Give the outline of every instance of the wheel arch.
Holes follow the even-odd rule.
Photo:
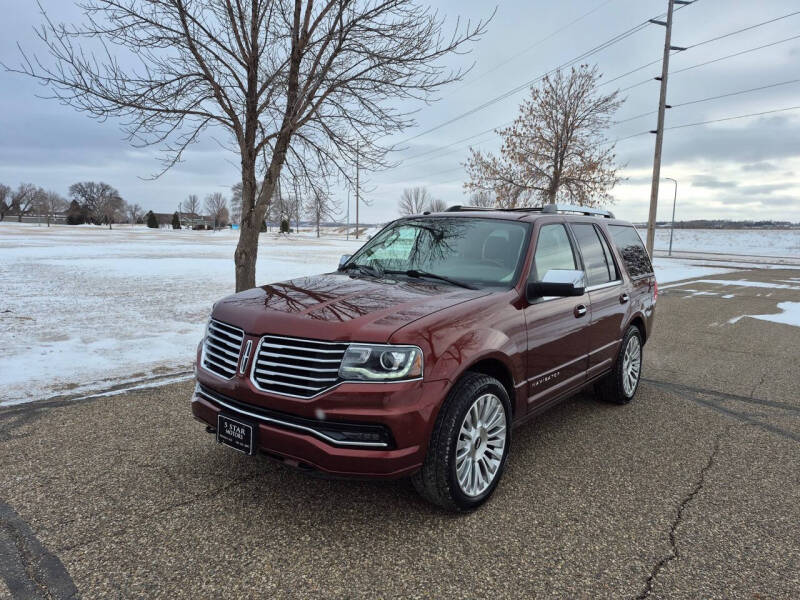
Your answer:
[[[476,360],[460,373],[458,378],[462,377],[466,372],[475,372],[490,376],[498,380],[503,386],[509,396],[512,412],[512,418],[516,411],[516,392],[513,374],[511,368],[502,360],[495,356],[488,356]]]
[[[642,315],[638,314],[629,321],[629,326],[635,326],[638,328],[642,338],[642,345],[647,341],[647,335],[646,324],[644,319]]]

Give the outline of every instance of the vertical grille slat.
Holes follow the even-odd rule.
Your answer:
[[[202,364],[204,368],[224,378],[229,379],[236,373],[244,335],[242,330],[215,320],[211,320],[207,329],[207,334],[203,345]]]
[[[330,388],[339,383],[338,370],[349,342],[330,342],[318,340],[267,335],[261,339],[254,362],[252,379],[256,386],[263,391],[298,397],[310,398]]]

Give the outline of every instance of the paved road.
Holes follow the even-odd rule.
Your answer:
[[[219,447],[189,415],[190,381],[81,402],[50,401],[0,411],[0,598],[89,597],[384,597],[791,598],[800,590],[800,328],[742,316],[779,313],[778,302],[800,302],[800,270],[741,272],[664,288],[659,301],[657,331],[647,347],[646,380],[635,402],[623,408],[599,404],[588,393],[574,397],[517,432],[506,475],[493,500],[480,511],[462,517],[445,514],[419,500],[408,482],[374,483],[314,480],[264,459],[251,459]]]

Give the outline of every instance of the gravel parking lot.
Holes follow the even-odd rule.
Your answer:
[[[800,302],[800,269],[737,272],[664,287],[658,301],[656,331],[646,347],[645,380],[634,403],[621,407],[600,404],[588,393],[576,396],[516,432],[507,471],[494,499],[476,513],[453,517],[423,502],[407,481],[380,483],[314,479],[260,457],[252,459],[218,446],[189,413],[190,381],[80,401],[60,399],[0,410],[0,598],[91,597],[389,597],[796,598],[800,577],[800,327],[754,317],[782,312],[776,305]]]

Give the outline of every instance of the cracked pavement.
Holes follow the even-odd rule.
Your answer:
[[[0,598],[125,597],[333,597],[768,598],[795,598],[800,587],[800,328],[749,318],[727,323],[739,315],[777,313],[776,302],[800,300],[799,291],[693,282],[664,289],[658,303],[657,329],[645,348],[645,379],[634,402],[622,407],[599,404],[589,392],[573,397],[516,432],[506,474],[492,501],[475,513],[454,517],[419,500],[408,481],[376,482],[316,480],[259,457],[253,459],[219,447],[189,413],[191,381],[81,401],[52,401],[0,410]],[[713,278],[765,282],[800,277],[800,270],[753,270]]]

